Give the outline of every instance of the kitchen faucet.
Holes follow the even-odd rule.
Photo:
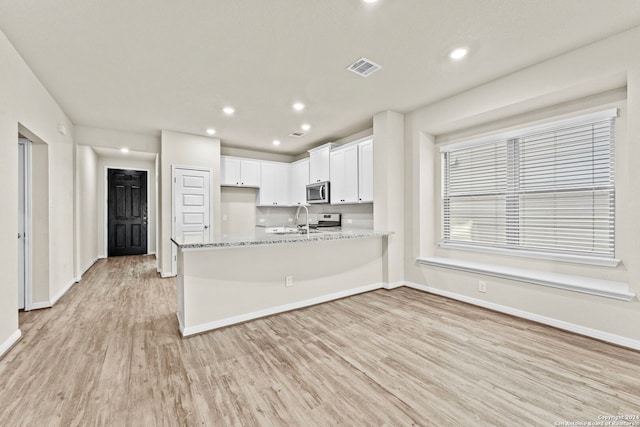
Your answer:
[[[298,222],[298,220],[301,208],[304,208],[306,212],[306,223],[305,230],[306,228],[306,233],[308,236],[310,231],[309,222],[309,214],[308,207],[303,204],[298,207],[295,217],[296,221],[296,225]]]

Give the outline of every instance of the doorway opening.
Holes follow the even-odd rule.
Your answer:
[[[108,256],[139,255],[147,254],[148,215],[147,208],[147,171],[116,169],[108,169],[107,180],[108,191],[107,198],[107,226]]]
[[[17,303],[24,311],[50,307],[49,270],[50,255],[49,244],[49,219],[50,211],[49,188],[49,164],[48,145],[34,133],[22,125],[18,123],[18,198],[18,232],[20,236],[18,246],[18,291],[19,299]]]

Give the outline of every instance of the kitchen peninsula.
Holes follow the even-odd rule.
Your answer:
[[[389,237],[393,233],[358,229],[303,233],[267,233],[259,228],[253,234],[213,236],[209,241],[191,242],[179,238],[171,239],[178,248],[177,273],[177,313],[182,335],[186,336],[253,319],[365,292],[383,287],[383,261]]]

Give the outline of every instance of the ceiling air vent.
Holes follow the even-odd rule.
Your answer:
[[[305,135],[305,132],[297,131],[290,133],[289,136],[296,137],[301,137]]]
[[[354,62],[354,63],[347,67],[347,70],[364,77],[367,77],[383,67],[379,65],[366,58],[362,57]]]

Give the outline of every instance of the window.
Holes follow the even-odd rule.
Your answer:
[[[511,251],[574,255],[603,258],[614,258],[614,236],[615,199],[614,176],[614,127],[617,111],[614,109],[476,140],[442,147],[443,162],[443,245],[506,249]]]

